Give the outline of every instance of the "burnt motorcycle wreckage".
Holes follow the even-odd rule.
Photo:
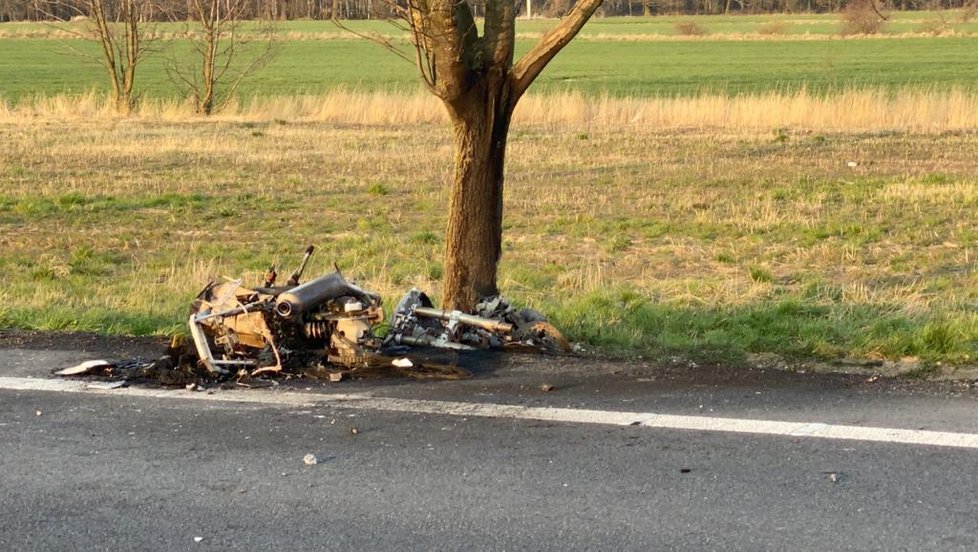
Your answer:
[[[247,287],[241,279],[209,283],[192,303],[189,327],[201,365],[215,376],[245,372],[252,376],[311,365],[324,364],[349,371],[373,365],[388,364],[408,347],[429,347],[458,350],[518,347],[553,353],[568,352],[571,345],[539,313],[530,309],[515,310],[500,296],[480,302],[474,314],[436,309],[424,293],[414,288],[398,302],[389,325],[383,325],[384,313],[380,296],[347,281],[339,270],[304,283],[299,282],[315,247],[309,245],[299,266],[285,285],[277,286],[275,268],[270,269],[262,286]]]

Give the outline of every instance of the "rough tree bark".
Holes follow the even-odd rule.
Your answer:
[[[450,116],[454,133],[455,167],[448,208],[443,296],[443,308],[471,310],[481,297],[498,293],[496,279],[501,250],[505,153],[509,128],[513,112],[523,94],[544,68],[562,48],[572,40],[600,5],[603,0],[579,0],[561,22],[543,36],[533,48],[514,64],[516,10],[514,0],[486,0],[484,32],[479,35],[471,7],[466,0],[409,0],[403,14],[413,34],[418,67],[429,90],[442,100]]]

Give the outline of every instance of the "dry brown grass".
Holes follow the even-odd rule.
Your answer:
[[[780,19],[760,24],[755,31],[731,32],[713,32],[694,21],[682,21],[675,24],[676,34],[664,33],[593,32],[585,30],[574,40],[592,42],[756,41],[827,41],[850,40],[887,40],[931,37],[935,35],[965,37],[978,35],[974,30],[952,28],[951,16],[945,12],[936,12],[937,18],[922,22],[916,28],[908,29],[903,32],[871,33],[862,32],[857,28],[844,24],[844,32],[835,34],[824,32],[791,32],[797,27],[838,24],[838,19],[806,19],[792,20]],[[81,40],[87,28],[83,23],[62,24],[4,23],[0,28],[0,39],[26,40],[35,39]],[[331,28],[327,26],[323,31],[285,30],[275,35],[274,40],[285,42],[292,41],[348,41],[365,40],[339,28]],[[166,41],[184,38],[185,32],[168,27],[151,26],[145,30],[145,39]],[[385,39],[408,44],[411,35],[398,31],[393,26],[382,33]],[[544,35],[542,31],[523,31],[516,34],[518,40],[537,41]],[[935,21],[941,21],[941,33],[935,33]],[[962,14],[953,21],[967,22]]]
[[[507,192],[507,260],[502,283],[528,297],[555,292],[521,281],[532,267],[561,267],[552,276],[557,291],[588,291],[623,281],[671,302],[724,304],[742,303],[771,293],[772,284],[748,278],[746,264],[766,265],[778,275],[817,274],[835,282],[852,301],[902,301],[911,310],[943,299],[926,293],[917,282],[902,286],[874,284],[890,273],[886,259],[908,257],[909,273],[929,273],[943,265],[972,264],[972,237],[954,237],[971,224],[965,206],[978,203],[978,193],[971,173],[977,135],[792,135],[787,142],[774,141],[769,133],[675,131],[589,127],[586,137],[572,122],[558,128],[521,122],[514,127]],[[418,253],[426,263],[438,263],[437,247],[409,241],[420,230],[439,235],[451,153],[448,133],[441,124],[375,125],[308,122],[165,121],[140,119],[107,126],[78,121],[3,123],[5,196],[30,212],[30,200],[74,197],[147,198],[200,193],[216,203],[202,207],[205,216],[184,218],[169,205],[137,207],[125,220],[108,221],[80,207],[61,216],[27,217],[6,228],[0,242],[6,254],[37,249],[55,274],[71,273],[68,253],[77,246],[133,252],[132,277],[173,280],[185,294],[200,283],[200,258],[207,259],[207,271],[221,264],[234,271],[236,262],[213,263],[211,256],[197,257],[217,230],[253,246],[271,232],[279,246],[329,239],[352,271],[387,293],[409,282],[437,288],[416,262],[418,272],[392,278],[389,268]],[[368,252],[360,242],[365,232],[374,241],[404,244],[404,251]],[[885,230],[862,245],[846,225]],[[224,204],[237,211],[227,218],[211,212]],[[376,182],[389,191],[380,196],[368,190]],[[235,198],[246,193],[256,196],[235,207]],[[931,174],[947,175],[948,181],[928,182]],[[933,215],[941,226],[922,223]],[[658,225],[676,229],[659,235]],[[799,178],[821,183],[798,185]],[[259,216],[266,207],[275,217]],[[782,239],[764,238],[787,232]]]
[[[516,113],[516,124],[563,129],[601,130],[712,129],[734,132],[769,132],[773,129],[820,132],[857,132],[888,131],[935,132],[978,129],[978,93],[961,90],[940,91],[915,89],[892,93],[882,90],[851,90],[822,96],[802,91],[790,94],[775,93],[734,97],[707,95],[689,98],[616,98],[607,96],[596,98],[576,93],[555,95],[530,95],[522,101]],[[436,99],[423,92],[412,94],[368,93],[338,89],[323,96],[300,96],[260,98],[231,106],[215,119],[222,121],[278,120],[358,125],[407,125],[448,123],[445,112]],[[91,94],[79,97],[52,96],[29,99],[16,106],[0,102],[0,122],[18,124],[40,120],[78,121],[114,119],[111,108],[98,95]],[[192,107],[182,102],[149,100],[138,107],[134,117],[148,121],[196,121]]]
[[[785,20],[773,20],[760,24],[757,29],[757,32],[762,35],[770,35],[779,36],[788,34],[792,27],[792,23]]]
[[[791,29],[790,21],[779,21],[777,25],[769,26],[765,25],[759,26],[756,32],[705,32],[705,34],[635,34],[625,33],[583,33],[575,37],[575,41],[594,42],[720,42],[743,41],[792,42],[831,41],[896,40],[911,38],[929,38],[935,36],[930,26],[920,26],[916,29],[903,32],[887,32],[883,34],[862,34],[840,33],[835,34],[807,33],[779,34],[780,32],[789,33]],[[971,37],[978,36],[978,32],[949,28],[940,34],[941,37]],[[544,35],[538,32],[517,33],[517,39],[537,40]]]

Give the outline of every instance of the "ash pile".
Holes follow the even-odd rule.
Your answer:
[[[210,376],[218,378],[234,374],[251,377],[273,373],[306,373],[310,366],[328,372],[331,377],[387,366],[402,369],[413,368],[420,373],[438,369],[430,364],[427,368],[412,355],[423,347],[459,351],[494,349],[516,349],[555,353],[570,352],[570,344],[540,313],[531,309],[515,309],[502,297],[488,298],[479,303],[473,312],[436,309],[427,295],[416,289],[409,291],[396,305],[387,324],[380,296],[346,280],[339,270],[302,283],[300,279],[315,248],[309,245],[298,267],[284,285],[276,284],[277,274],[273,266],[261,286],[247,287],[241,279],[209,283],[193,302],[188,324],[200,365]]]

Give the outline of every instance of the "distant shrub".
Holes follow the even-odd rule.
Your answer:
[[[376,182],[371,184],[367,188],[367,192],[372,195],[379,196],[384,196],[390,194],[390,189],[382,183]]]
[[[787,21],[779,21],[770,21],[760,24],[757,29],[757,32],[762,35],[784,35],[788,33],[791,27],[791,23]]]
[[[960,19],[962,23],[967,23],[978,14],[978,1],[973,0],[965,5],[962,10],[960,15]]]
[[[877,7],[874,0],[854,0],[848,3],[842,14],[842,27],[840,33],[844,35],[872,35],[881,32],[886,22],[886,17]]]
[[[917,29],[918,32],[930,34],[937,36],[941,35],[950,30],[950,26],[947,20],[942,15],[937,18],[924,21]]]
[[[680,35],[687,36],[698,36],[707,34],[706,30],[704,27],[693,21],[680,21],[675,24],[675,29]]]

